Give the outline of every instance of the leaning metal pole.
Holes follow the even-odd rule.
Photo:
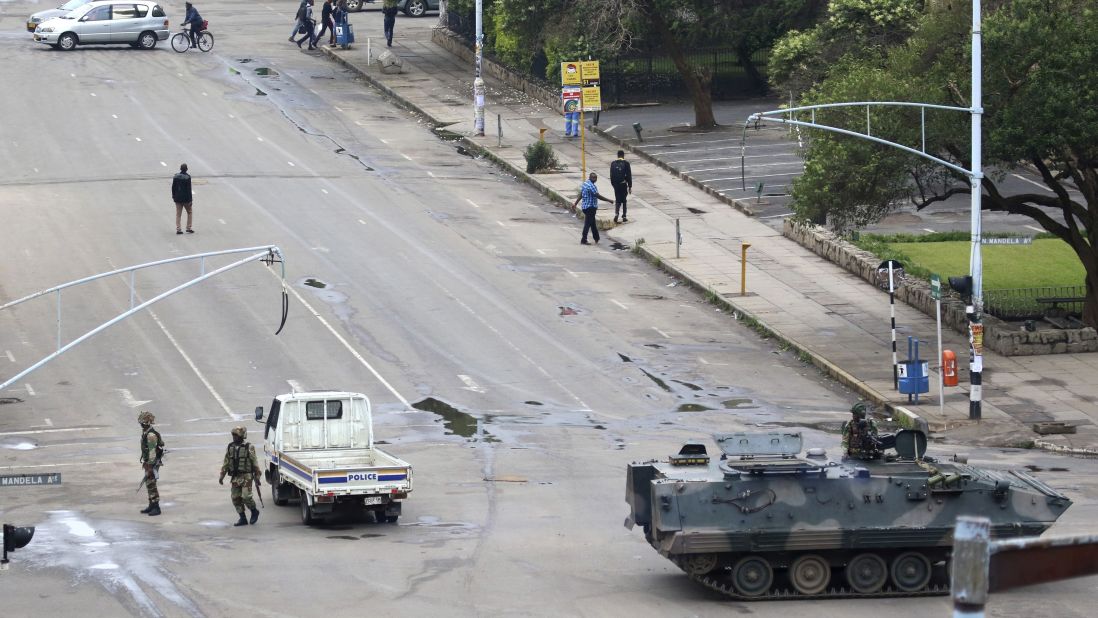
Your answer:
[[[983,327],[981,322],[982,310],[981,200],[982,188],[982,62],[981,9],[979,0],[973,0],[972,5],[971,79],[971,176],[971,238],[970,273],[972,278],[971,305],[965,308],[969,319],[970,339],[970,396],[969,419],[981,420]]]
[[[483,5],[483,0],[476,0],[475,7],[475,28],[476,32],[475,49],[474,107],[474,136],[485,136],[484,104],[485,94],[485,85],[482,75],[483,29],[482,21]]]

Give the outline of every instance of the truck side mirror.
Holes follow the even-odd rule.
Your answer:
[[[264,410],[262,406],[257,406],[255,409],[255,418],[256,422],[263,422]]]

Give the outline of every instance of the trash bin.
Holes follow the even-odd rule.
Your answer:
[[[912,403],[912,396],[915,404],[919,403],[919,394],[929,392],[929,370],[927,361],[921,361],[918,356],[918,340],[908,336],[909,350],[908,359],[899,363],[897,368],[898,374],[898,387],[900,394],[908,394],[908,401]]]
[[[354,40],[353,26],[346,19],[335,26],[336,34],[336,43],[343,49],[347,49]]]

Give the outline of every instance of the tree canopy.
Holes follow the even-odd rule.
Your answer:
[[[1071,246],[1086,271],[1085,323],[1098,326],[1098,90],[1098,8],[1091,0],[1003,0],[983,3],[983,210],[1025,215]],[[807,149],[805,174],[793,183],[794,208],[800,217],[823,221],[842,231],[875,221],[893,209],[896,202],[907,197],[920,209],[971,189],[966,177],[925,159],[866,141],[816,130]],[[909,38],[884,46],[879,53],[843,53],[805,93],[804,103],[868,100],[924,102],[969,107],[970,3],[934,1],[913,21]],[[963,112],[935,111],[927,113],[927,151],[966,169],[970,168],[969,115]],[[917,148],[920,143],[918,110],[873,111],[873,134]],[[817,112],[817,121],[864,130],[865,110]],[[1047,189],[1008,190],[1002,182],[1011,171],[1037,172]],[[808,36],[821,48],[845,44],[827,39],[836,34],[823,23],[808,35],[797,33],[778,45],[795,48],[794,38]],[[790,61],[786,75],[812,75],[812,67]],[[841,0],[865,4],[876,0]]]

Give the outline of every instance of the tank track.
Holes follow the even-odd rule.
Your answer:
[[[739,601],[811,600],[826,599],[877,598],[942,596],[950,593],[949,586],[933,585],[918,591],[904,592],[889,588],[873,593],[860,593],[844,588],[829,588],[826,592],[810,595],[802,594],[794,590],[772,590],[763,595],[755,596],[746,596],[736,592],[730,581],[721,581],[714,577],[706,575],[694,575],[687,573],[688,577],[694,581],[731,599]]]

